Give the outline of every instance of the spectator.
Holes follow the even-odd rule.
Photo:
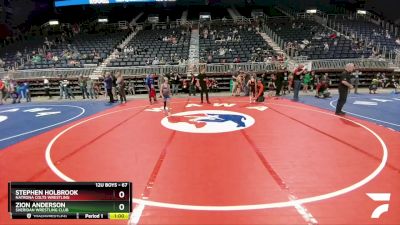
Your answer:
[[[172,95],[177,94],[178,94],[179,88],[179,86],[181,78],[179,74],[175,72],[173,77],[172,80]]]
[[[125,104],[127,102],[126,98],[125,87],[125,82],[123,77],[121,73],[122,72],[118,72],[117,78],[116,82],[118,91],[120,98],[120,103],[123,103],[125,100]]]
[[[97,100],[97,94],[95,92],[94,87],[94,83],[92,79],[88,78],[86,82],[86,87],[88,95],[88,99],[90,95],[91,100],[92,99],[96,98]]]
[[[352,77],[351,82],[354,87],[354,93],[357,94],[358,94],[359,78],[359,77],[362,73],[362,71],[361,73],[357,67],[354,73],[353,71],[353,79]]]
[[[293,100],[296,101],[300,100],[299,99],[299,93],[301,86],[301,78],[307,71],[307,70],[302,63],[294,70],[293,75],[293,80],[294,92],[294,96]]]
[[[109,97],[109,103],[114,103],[113,92],[112,94],[113,83],[113,79],[110,73],[111,72],[107,72],[105,76],[104,83],[105,81],[105,86],[107,93],[107,94]]]
[[[160,62],[156,56],[152,62],[152,65],[159,65]]]
[[[66,98],[65,96],[66,96],[64,87],[63,82],[61,79],[59,82],[59,99]]]
[[[193,93],[193,96],[196,96],[196,78],[194,74],[192,72],[189,76],[189,95],[190,97]]]
[[[87,90],[87,78],[82,75],[78,77],[78,82],[80,89],[81,92],[82,94],[84,100],[86,96],[88,99],[89,97]]]
[[[265,98],[264,97],[264,86],[261,80],[259,79],[257,83],[257,90],[258,94],[256,95],[255,100],[257,102],[264,102]]]
[[[50,93],[50,83],[48,79],[43,77],[44,78],[43,83],[46,96],[50,97],[48,98],[51,99],[52,97]]]
[[[3,80],[0,80],[0,105],[4,104],[3,103],[3,100],[5,96],[6,89],[5,84]]]
[[[379,83],[380,83],[378,79],[374,78],[371,82],[371,83],[369,87],[369,94],[372,94],[373,91],[373,95],[374,93],[375,95],[378,88]]]
[[[256,82],[255,77],[253,74],[250,79],[247,81],[247,85],[245,86],[247,86],[249,90],[249,94],[250,102],[251,103],[256,100]]]
[[[53,58],[53,56],[51,52],[47,52],[46,56],[46,60],[51,61]]]
[[[316,93],[315,97],[320,98],[329,98],[330,96],[330,92],[328,90],[329,84],[329,80],[327,76],[328,75],[324,75],[320,80],[319,78],[319,83],[317,85],[316,89]]]
[[[268,97],[272,97],[274,95],[273,91],[274,92],[275,89],[276,91],[276,87],[275,83],[277,78],[275,74],[271,74],[271,76],[269,80],[267,85],[268,87]]]
[[[275,85],[276,89],[275,96],[281,96],[282,84],[283,86],[284,78],[284,74],[280,73],[278,73],[276,74]]]
[[[74,100],[75,99],[74,95],[70,86],[70,84],[69,80],[65,79],[64,79],[62,83],[65,95],[65,98],[71,99],[71,96]]]
[[[27,99],[26,100],[26,102],[31,102],[31,96],[29,88],[29,86],[28,82],[23,82],[25,83],[20,83],[19,87],[19,91],[20,99],[23,98]]]
[[[310,84],[311,80],[311,77],[310,72],[306,72],[304,75],[303,80],[303,92],[306,93],[308,92],[308,88]]]
[[[134,82],[132,79],[130,82],[129,80],[128,89],[128,93],[132,95],[135,95],[135,91]]]
[[[329,51],[329,45],[326,41],[324,44],[324,51],[327,51],[325,52]]]

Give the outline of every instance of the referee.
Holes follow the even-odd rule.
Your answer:
[[[342,111],[343,107],[346,102],[348,93],[349,93],[349,89],[352,89],[353,87],[350,82],[351,78],[351,74],[355,71],[355,67],[353,63],[350,63],[345,66],[345,70],[340,76],[338,89],[339,95],[339,97],[336,108],[336,115],[341,115],[342,117],[346,113]]]
[[[207,103],[210,104],[211,104],[209,100],[208,91],[207,81],[206,74],[206,68],[204,67],[205,68],[201,68],[200,73],[197,77],[197,82],[196,86],[199,88],[201,97],[201,104],[203,104],[203,94],[205,94]]]

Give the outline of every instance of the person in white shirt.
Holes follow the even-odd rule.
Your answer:
[[[226,51],[224,47],[223,49],[222,46],[219,50],[219,55],[221,56],[225,55]]]
[[[399,46],[400,44],[400,38],[399,36],[396,40],[396,42]]]
[[[159,63],[159,61],[157,57],[155,57],[152,63],[152,65],[158,65]]]
[[[324,51],[329,51],[329,46],[327,42],[325,42],[324,45]]]

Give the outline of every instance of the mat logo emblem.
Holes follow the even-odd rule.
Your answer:
[[[245,129],[253,125],[255,122],[254,118],[248,115],[241,113],[231,111],[219,110],[198,110],[196,111],[189,111],[177,113],[170,116],[166,117],[161,120],[161,124],[166,128],[178,131],[192,133],[218,133],[231,132],[240,130]]]
[[[366,193],[368,197],[372,199],[373,201],[384,202],[389,202],[391,193]],[[389,204],[383,204],[379,206],[372,212],[371,217],[371,218],[378,219],[384,213],[389,211]]]

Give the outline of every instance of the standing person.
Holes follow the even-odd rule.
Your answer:
[[[245,73],[247,74],[244,74],[244,79],[243,77],[244,81],[243,84],[243,88],[245,96],[250,96],[250,92],[249,88],[248,83],[251,77],[249,73]]]
[[[71,99],[71,96],[74,100],[75,99],[74,95],[70,86],[70,84],[69,80],[65,79],[64,81],[63,79],[63,85],[64,91],[66,98]]]
[[[13,101],[12,100],[12,104],[19,103],[20,103],[21,95],[19,94],[20,92],[20,88],[18,84],[14,81],[11,80],[10,82],[10,86],[9,90],[11,97]]]
[[[153,99],[155,103],[156,101],[157,103],[156,95],[156,91],[154,85],[151,85],[149,93],[149,100],[150,104],[153,104]]]
[[[177,94],[178,94],[180,81],[181,79],[180,75],[176,72],[173,74],[172,85],[172,95]]]
[[[51,99],[52,97],[50,93],[50,83],[48,79],[44,77],[42,78],[44,78],[43,83],[45,91],[46,96],[50,97],[48,98]]]
[[[145,86],[147,91],[149,92],[150,90],[151,84],[155,82],[153,80],[152,82],[151,75],[152,74],[147,74],[145,78]]]
[[[231,89],[232,96],[237,95],[233,93],[236,93],[236,89],[238,88],[237,76],[235,76],[233,75],[231,80],[232,84],[232,91]]]
[[[346,103],[347,97],[349,90],[353,88],[354,87],[350,84],[351,74],[354,71],[355,67],[353,63],[350,63],[345,66],[345,70],[341,75],[339,79],[339,85],[338,89],[339,93],[339,97],[336,108],[336,115],[345,115],[345,114],[342,110],[345,103]]]
[[[256,100],[256,81],[254,76],[252,75],[250,79],[248,80],[247,85],[246,85],[249,91],[249,94],[250,98],[249,96],[250,103],[251,103]]]
[[[10,98],[11,97],[12,83],[10,79],[7,79],[3,80],[5,87],[3,93],[3,99],[5,103],[9,97]]]
[[[310,86],[311,82],[311,77],[310,72],[306,72],[303,78],[303,92],[306,93],[308,92],[308,87]]]
[[[151,88],[152,86],[156,86],[154,84],[154,75],[152,74],[148,75],[147,74],[145,82],[146,86],[146,88],[148,91],[149,97],[151,93],[150,94]],[[157,101],[156,97],[155,96],[154,100]]]
[[[5,95],[5,82],[4,84],[3,80],[0,79],[0,105],[4,104],[3,103],[3,98]]]
[[[26,100],[27,102],[31,102],[31,98],[30,87],[28,82],[24,82],[23,84],[25,89],[26,95]]]
[[[254,99],[257,102],[264,102],[265,98],[264,97],[264,87],[263,83],[261,79],[260,78],[257,82],[257,92],[258,92]]]
[[[83,75],[80,75],[78,79],[78,82],[80,89],[81,92],[84,100],[87,96],[88,99],[89,97],[87,90],[87,81],[86,77],[83,77]]]
[[[240,73],[236,78],[236,92],[235,96],[240,96],[240,95],[242,91],[243,86],[242,84],[243,78],[243,74],[241,71]]]
[[[90,97],[92,99],[96,98],[97,100],[97,94],[95,93],[94,86],[94,81],[90,78],[88,78],[86,83],[86,87],[88,94],[88,98]]]
[[[135,91],[134,82],[133,80],[130,80],[128,86],[128,93],[132,95],[135,95]],[[157,83],[160,84],[162,83]]]
[[[274,94],[274,90],[276,90],[275,82],[277,78],[276,78],[275,74],[271,74],[270,80],[269,80],[268,84],[267,88],[268,86],[268,92],[267,96],[269,97],[272,97]]]
[[[286,95],[286,91],[289,91],[289,94],[290,92],[288,85],[289,85],[288,78],[288,74],[286,70],[283,75],[283,79],[282,86],[283,95]]]
[[[105,83],[105,87],[107,94],[109,97],[109,103],[114,103],[114,100],[112,91],[113,85],[113,81],[110,73],[108,71],[105,76],[104,83]]]
[[[204,68],[202,68],[199,75],[198,74],[197,80],[198,78],[197,87],[199,88],[201,96],[201,104],[203,104],[203,94],[207,95],[206,96],[206,100],[208,104],[211,104],[209,100],[207,84],[205,71],[207,70]]]
[[[276,91],[275,96],[281,96],[281,92],[284,78],[284,74],[280,73],[278,73],[277,72],[275,81]]]
[[[361,72],[360,72],[358,68],[356,68],[354,73],[352,73],[353,77],[351,80],[352,81],[351,83],[354,87],[354,93],[357,94],[358,94],[359,78],[359,76],[363,73]]]
[[[160,88],[160,96],[163,98],[164,102],[164,112],[168,112],[168,116],[170,113],[170,104],[171,94],[171,90],[170,86],[168,82],[168,78],[165,78],[163,83]]]
[[[190,77],[189,84],[189,95],[190,97],[193,93],[193,96],[196,96],[196,78],[194,74],[192,72]]]
[[[114,73],[111,73],[112,83],[112,90],[113,96],[115,96],[118,100],[117,87],[117,82],[116,84],[117,79]],[[116,99],[115,101],[117,101]]]
[[[290,93],[293,89],[293,75],[291,72],[288,76],[288,91],[289,95]]]
[[[3,105],[3,99],[5,98],[6,94],[6,85],[3,80],[0,80],[0,105]]]
[[[315,71],[311,71],[310,74],[310,78],[309,87],[310,91],[313,91],[314,90],[315,80]]]
[[[63,80],[59,80],[59,99],[66,98],[65,95],[65,88],[64,90]]]
[[[125,82],[123,77],[120,71],[117,76],[117,78],[116,82],[118,91],[120,97],[120,101],[122,104],[125,100],[125,104],[127,102],[126,98],[125,87]]]
[[[18,83],[16,88],[18,95],[18,102],[16,103],[20,103],[21,99],[24,98],[25,98],[26,102],[30,102],[28,100],[26,86],[25,87],[24,83]]]
[[[293,100],[296,101],[300,100],[299,99],[299,93],[301,86],[301,81],[302,75],[306,73],[307,70],[306,69],[303,64],[301,64],[294,70],[293,74],[293,78],[294,94]]]

